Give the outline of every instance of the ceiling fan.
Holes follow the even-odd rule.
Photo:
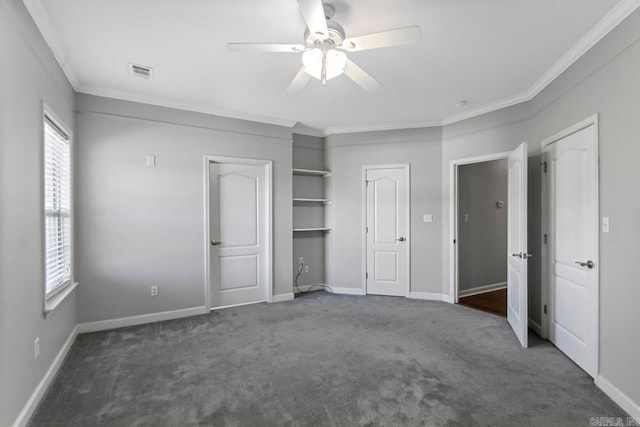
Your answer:
[[[335,9],[332,5],[316,0],[298,0],[298,4],[308,27],[304,34],[304,44],[233,43],[227,44],[229,51],[251,52],[302,53],[302,67],[286,90],[290,92],[301,90],[307,84],[311,77],[319,79],[325,87],[328,80],[338,76],[344,74],[365,90],[371,92],[379,89],[380,85],[374,78],[353,62],[347,58],[347,53],[408,44],[421,40],[422,34],[419,26],[411,26],[349,38],[346,38],[345,32],[341,25],[331,19],[335,13]]]

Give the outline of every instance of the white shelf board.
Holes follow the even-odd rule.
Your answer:
[[[330,232],[332,228],[328,227],[319,227],[317,228],[295,228],[294,227],[293,232],[301,232],[320,231],[325,231]]]
[[[331,172],[329,171],[318,170],[302,169],[297,169],[293,168],[293,174],[304,175],[313,175],[325,177],[331,176]]]
[[[317,203],[330,204],[332,200],[328,199],[324,199],[308,198],[293,198],[293,202],[306,202]]]

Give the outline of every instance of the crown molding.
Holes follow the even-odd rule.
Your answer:
[[[110,98],[126,101],[148,104],[163,107],[193,112],[207,114],[225,118],[249,121],[271,125],[293,128],[297,121],[248,113],[222,110],[210,108],[205,108],[198,106],[187,104],[178,103],[164,98],[146,96],[129,92],[86,86],[81,86],[75,91],[86,94]]]
[[[462,113],[447,116],[440,121],[436,120],[417,122],[395,122],[382,125],[360,126],[344,126],[330,127],[319,130],[304,126],[293,130],[297,133],[312,136],[324,137],[336,134],[446,126],[461,121],[531,100],[550,84],[640,6],[640,0],[622,0],[557,61],[525,92],[474,108]],[[225,111],[177,103],[170,100],[93,87],[82,86],[74,71],[67,63],[58,35],[42,5],[42,0],[23,0],[24,3],[73,88],[78,92],[137,102],[190,111],[293,128],[297,121],[248,113]]]
[[[622,0],[590,30],[550,68],[527,90],[528,100],[531,100],[550,84],[573,64],[630,15],[640,6],[640,0]]]
[[[531,99],[526,92],[525,93],[505,98],[492,103],[479,106],[462,113],[446,117],[441,123],[442,126],[446,126],[458,122],[489,113],[525,102],[529,101]]]
[[[326,135],[322,130],[313,128],[303,125],[298,121],[292,129],[292,133],[308,136],[317,137],[325,137]]]
[[[32,17],[34,22],[40,31],[45,41],[53,53],[55,58],[72,87],[77,91],[79,84],[79,80],[73,70],[67,62],[66,57],[63,52],[59,37],[57,32],[52,24],[49,16],[42,4],[41,0],[22,0],[25,6]]]
[[[442,125],[442,122],[438,121],[426,121],[422,122],[394,122],[382,125],[347,126],[335,127],[330,127],[325,130],[323,136],[336,135],[334,134],[356,133],[363,132],[384,131],[404,129],[438,127]]]
[[[548,86],[572,65],[637,9],[640,5],[640,0],[622,0],[557,61],[525,92],[473,109],[461,114],[445,117],[442,121],[443,127],[454,123],[524,102],[530,101]]]

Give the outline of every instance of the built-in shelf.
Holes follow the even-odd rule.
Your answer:
[[[327,177],[331,176],[331,172],[329,171],[319,170],[301,169],[297,169],[293,168],[293,174],[304,175],[314,175],[318,176]]]
[[[309,213],[303,209],[310,209],[314,212],[319,212],[315,209],[323,209],[326,215],[327,210],[331,208],[329,206],[332,202],[330,198],[305,197],[294,197],[293,199],[294,218],[296,212],[302,212]],[[306,221],[308,225],[317,225],[324,224],[323,226],[315,227],[297,228],[293,228],[293,233],[312,232],[331,232],[330,222],[325,220],[326,221]],[[331,176],[331,172],[326,170],[298,169],[293,168],[293,175],[312,177],[317,177],[311,180],[325,178]],[[303,206],[306,204],[316,205],[314,206]],[[325,182],[323,186],[327,183]]]
[[[329,199],[309,198],[293,198],[293,202],[299,202],[316,203],[331,204],[331,200]]]
[[[306,232],[319,231],[330,232],[332,228],[328,227],[319,227],[317,228],[301,228],[293,229],[293,232]]]

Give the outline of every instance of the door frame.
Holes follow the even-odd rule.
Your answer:
[[[449,170],[449,267],[449,283],[450,299],[442,298],[446,301],[456,305],[459,301],[458,292],[458,245],[457,240],[458,226],[457,222],[458,218],[458,167],[464,165],[486,162],[496,160],[507,159],[511,151],[506,151],[473,157],[451,160]]]
[[[367,269],[367,234],[366,230],[367,224],[367,171],[371,170],[386,169],[404,169],[405,175],[406,194],[405,207],[406,234],[407,238],[406,267],[406,284],[405,295],[406,299],[410,296],[411,282],[410,266],[411,266],[411,220],[410,208],[411,204],[410,169],[410,164],[389,164],[385,165],[362,165],[362,194],[361,198],[362,204],[362,225],[361,229],[362,247],[362,269],[361,273],[362,277],[362,283],[361,287],[363,295],[367,295],[367,281],[366,277]]]
[[[594,261],[598,267],[598,274],[596,282],[596,293],[595,352],[596,370],[595,379],[599,374],[599,355],[600,343],[599,336],[600,314],[600,277],[601,271],[599,262],[600,258],[600,200],[599,196],[600,190],[599,161],[599,119],[597,113],[541,141],[541,162],[543,166],[548,160],[548,154],[551,144],[591,126],[595,127],[596,171],[596,216],[598,220],[596,239],[597,249],[594,254]],[[542,323],[541,327],[544,340],[548,339],[550,325],[544,308],[550,306],[549,302],[552,298],[550,290],[551,283],[550,252],[544,240],[545,234],[549,242],[553,241],[549,231],[550,213],[553,206],[550,196],[550,175],[542,171],[541,176],[541,268],[541,297]]]
[[[204,286],[205,306],[211,311],[210,291],[211,281],[211,273],[210,258],[211,254],[210,215],[210,163],[242,165],[261,166],[265,167],[266,184],[265,182],[266,194],[265,193],[267,210],[263,222],[266,227],[267,241],[266,256],[267,274],[265,286],[265,298],[268,303],[273,303],[273,192],[272,184],[273,182],[273,160],[231,157],[212,155],[205,155],[203,163],[204,167],[204,226],[205,230],[204,237],[205,282]]]

